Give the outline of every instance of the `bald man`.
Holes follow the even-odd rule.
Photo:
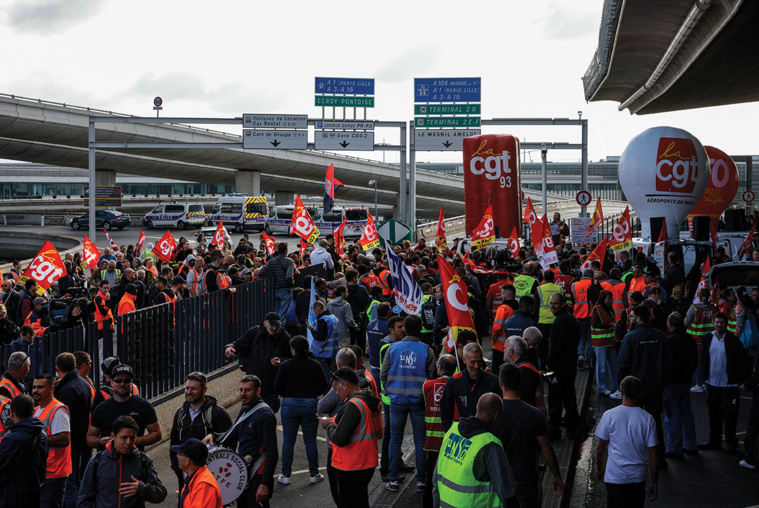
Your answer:
[[[433,494],[434,506],[448,505],[455,506],[475,505],[480,506],[501,506],[509,508],[519,507],[513,475],[500,440],[492,434],[503,409],[502,397],[493,393],[485,393],[478,399],[476,416],[462,418],[459,422],[454,422],[443,440],[434,477]],[[486,486],[493,489],[481,488]]]

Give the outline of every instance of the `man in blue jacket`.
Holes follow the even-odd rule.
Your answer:
[[[12,424],[9,431],[0,442],[0,496],[3,506],[23,506],[27,508],[39,508],[41,487],[45,480],[48,449],[46,432],[42,421],[32,416],[34,412],[34,401],[30,396],[22,394],[15,397],[10,404]]]

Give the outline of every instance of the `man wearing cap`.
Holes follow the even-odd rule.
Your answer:
[[[100,388],[95,394],[93,399],[92,408],[93,413],[98,405],[107,400],[113,397],[112,381],[112,370],[121,363],[118,357],[107,357],[101,365],[101,373],[104,379],[104,381]],[[138,395],[140,394],[138,386],[133,382],[131,385],[131,391],[132,395]]]
[[[150,402],[143,398],[132,394],[132,387],[134,375],[133,369],[125,364],[120,364],[112,368],[111,378],[113,397],[98,405],[93,412],[90,426],[87,436],[87,445],[93,448],[103,449],[112,439],[112,426],[116,419],[124,414],[133,418],[138,423],[138,431],[135,444],[142,451],[146,446],[161,441],[162,431],[155,410]],[[143,435],[147,428],[147,435]]]
[[[172,446],[170,451],[176,454],[179,467],[186,475],[180,497],[179,508],[223,508],[220,488],[212,473],[207,468],[205,464],[208,456],[208,449],[203,442],[195,438],[191,438],[181,444]]]
[[[293,357],[289,344],[291,336],[285,331],[278,313],[271,312],[266,314],[264,322],[260,325],[252,328],[241,337],[225,347],[225,356],[230,359],[237,354],[240,366],[246,373],[257,376],[261,381],[261,397],[276,414],[280,406],[279,398],[274,388],[274,381],[281,361]]]
[[[136,311],[137,285],[130,283],[126,285],[124,294],[120,300],[117,311],[117,315],[123,315],[127,313]]]

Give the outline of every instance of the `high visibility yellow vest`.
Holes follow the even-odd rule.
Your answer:
[[[538,287],[538,294],[540,305],[538,322],[541,324],[553,324],[555,320],[555,317],[551,311],[550,306],[550,299],[553,294],[562,294],[563,290],[557,285],[553,283],[546,283]]]
[[[532,277],[527,275],[521,274],[515,278],[514,283],[515,290],[516,294],[515,298],[518,302],[522,296],[532,295],[531,290],[536,279]]]

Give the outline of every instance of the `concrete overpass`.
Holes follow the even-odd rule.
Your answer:
[[[647,114],[755,101],[759,100],[759,57],[759,33],[756,28],[759,17],[759,2],[747,0],[604,0],[598,48],[583,79],[586,101],[612,100],[620,103],[619,110],[627,109],[633,114]]]

